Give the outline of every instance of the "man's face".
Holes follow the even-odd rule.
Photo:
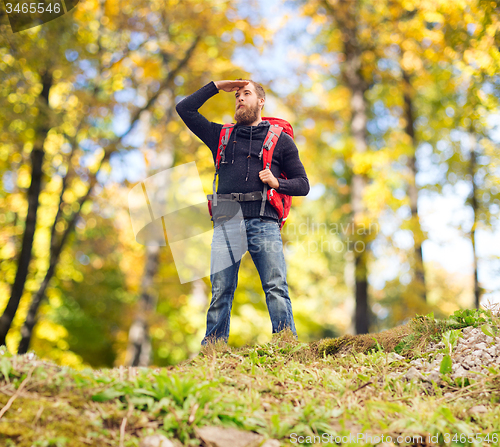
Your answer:
[[[242,87],[235,93],[236,103],[236,107],[234,119],[239,125],[249,125],[255,122],[260,116],[260,110],[264,103],[264,98],[258,98],[254,87],[251,83],[249,83],[243,87]]]

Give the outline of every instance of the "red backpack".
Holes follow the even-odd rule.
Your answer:
[[[262,117],[262,120],[269,121],[271,125],[265,139],[259,156],[263,161],[263,169],[270,168],[274,150],[282,131],[294,138],[293,128],[286,120],[268,117]],[[276,210],[279,218],[280,228],[282,228],[288,216],[291,207],[292,197],[278,192],[273,188],[269,188],[267,184],[264,184],[264,188],[261,205],[260,216],[264,213],[266,199]],[[217,154],[215,164],[216,169],[213,184],[213,194],[211,197],[216,200],[209,198],[208,203],[209,213],[212,217],[212,200],[215,207],[217,202],[216,191],[216,179],[218,172],[222,155],[226,148],[231,134],[235,124],[225,124],[222,129],[220,134]],[[279,178],[287,178],[285,173],[282,171]]]

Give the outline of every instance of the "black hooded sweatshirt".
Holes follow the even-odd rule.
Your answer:
[[[263,162],[259,155],[270,125],[269,121],[261,121],[258,126],[250,126],[236,125],[233,130],[219,169],[217,194],[245,193],[264,190],[264,184],[259,177],[259,173],[263,168]],[[274,150],[272,161],[270,169],[279,182],[278,192],[293,196],[306,196],[309,191],[309,182],[304,168],[300,160],[297,148],[292,138],[283,131]],[[218,90],[213,81],[196,92],[180,101],[176,107],[178,114],[192,132],[197,136],[211,149],[215,164],[220,133],[223,125],[209,121],[197,111],[208,99],[217,94]],[[260,217],[261,201],[240,202],[242,212],[244,217]],[[270,218],[278,220],[278,215],[275,209],[266,201],[264,216]],[[224,202],[218,202],[218,214],[225,204]],[[281,172],[285,172],[287,179],[279,178]]]

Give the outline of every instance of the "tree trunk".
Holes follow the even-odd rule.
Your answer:
[[[154,278],[158,270],[159,264],[159,255],[160,251],[159,246],[146,246],[146,263],[141,285],[141,294],[139,300],[139,307],[136,313],[135,319],[130,328],[127,352],[127,366],[148,366],[150,362],[152,349],[149,333],[149,318],[156,306],[156,292],[154,289]]]
[[[413,90],[410,78],[407,72],[403,70],[405,112],[406,126],[405,130],[411,140],[412,148],[412,152],[408,159],[407,165],[409,169],[410,175],[408,180],[407,191],[410,203],[411,213],[411,229],[414,239],[414,260],[413,264],[414,278],[417,293],[424,302],[426,301],[426,293],[425,274],[423,262],[422,244],[424,240],[424,236],[421,227],[418,212],[418,189],[416,183],[416,177],[417,173],[415,152],[416,148],[414,129],[413,94]]]
[[[32,257],[32,249],[37,220],[37,213],[39,205],[39,197],[42,185],[44,152],[44,143],[50,128],[50,120],[48,112],[49,106],[49,93],[54,81],[50,69],[43,73],[41,78],[43,87],[40,96],[43,100],[40,109],[40,115],[36,135],[35,143],[30,156],[32,165],[31,182],[28,191],[28,208],[22,242],[22,246],[19,257],[17,270],[14,282],[11,289],[11,296],[0,320],[0,345],[6,345],[6,337],[16,313],[23,294],[29,267]]]
[[[476,248],[476,232],[478,219],[477,218],[478,212],[477,187],[475,179],[476,167],[476,140],[473,129],[471,129],[470,140],[470,152],[469,173],[471,177],[471,189],[470,200],[473,213],[473,223],[470,232],[470,237],[472,246],[473,256],[474,282],[474,299],[475,307],[479,310],[481,297],[481,290],[478,278],[478,258]]]
[[[56,264],[51,264],[39,289],[33,297],[24,323],[21,329],[21,340],[18,349],[18,354],[24,354],[28,351],[32,335],[33,329],[37,321],[36,318],[38,308],[45,294],[46,289],[54,272]]]
[[[39,306],[45,295],[46,290],[54,274],[61,253],[67,239],[74,227],[79,216],[79,212],[74,214],[72,218],[58,243],[53,238],[51,241],[49,267],[41,284],[39,289],[33,297],[25,321],[21,330],[21,340],[18,349],[18,354],[22,354],[26,353],[29,347],[34,327],[37,321],[36,317]],[[82,205],[86,201],[92,190],[95,180],[94,180],[85,195],[80,200],[79,211]],[[53,226],[57,224],[55,220]]]
[[[355,253],[355,301],[356,305],[355,312],[355,329],[357,334],[365,334],[369,332],[370,320],[370,313],[368,303],[368,286],[367,273],[366,250],[361,253]]]
[[[336,19],[341,31],[344,44],[344,50],[345,58],[343,74],[344,80],[351,92],[351,130],[354,143],[354,153],[363,153],[368,150],[367,137],[368,106],[365,96],[368,86],[361,73],[362,63],[361,57],[362,53],[357,37],[356,14],[357,2],[339,2]],[[355,328],[357,335],[369,332],[370,318],[368,299],[367,255],[369,248],[367,237],[367,230],[364,226],[365,207],[363,201],[363,196],[367,181],[365,175],[353,172],[351,184],[351,201],[354,235],[353,251],[354,255],[354,275],[356,308],[355,313]]]

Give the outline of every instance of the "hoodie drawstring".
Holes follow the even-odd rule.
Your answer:
[[[236,136],[238,129],[236,125],[234,128],[233,144],[232,149],[232,160],[231,164],[234,164],[234,157],[236,141]]]
[[[249,169],[251,154],[252,136],[252,126],[250,126],[250,135],[249,150],[247,158],[247,172],[245,181],[249,180],[248,179],[249,173]]]

